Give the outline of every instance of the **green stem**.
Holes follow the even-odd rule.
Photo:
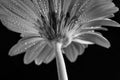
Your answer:
[[[57,43],[56,46],[56,62],[57,66],[58,76],[59,80],[68,80],[68,78],[65,64],[64,60],[61,49],[62,44],[61,43]]]

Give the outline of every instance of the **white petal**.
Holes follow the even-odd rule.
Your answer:
[[[110,47],[110,43],[106,38],[102,36],[102,34],[95,32],[87,32],[83,34],[82,34],[76,38],[83,40],[90,42],[89,41],[103,47],[108,48]]]
[[[82,40],[78,39],[74,39],[71,41],[77,42],[81,44],[95,44],[93,42]]]

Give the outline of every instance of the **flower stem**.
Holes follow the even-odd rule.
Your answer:
[[[59,80],[68,80],[68,78],[65,64],[64,60],[61,49],[62,44],[58,43],[56,45],[56,62],[57,66],[58,76]]]

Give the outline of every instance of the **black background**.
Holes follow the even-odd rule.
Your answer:
[[[70,63],[64,55],[67,70],[69,78],[69,80],[74,80],[78,79],[83,80],[97,80],[101,79],[101,80],[105,79],[108,80],[110,79],[115,80],[120,80],[120,73],[119,69],[120,69],[119,65],[120,61],[120,47],[119,49],[120,41],[120,28],[108,27],[109,31],[107,32],[101,31],[102,34],[110,41],[111,45],[112,46],[108,49],[95,45],[89,46],[85,51],[83,55],[79,56],[76,62],[74,63]],[[49,79],[54,80],[58,80],[57,75],[56,63],[55,59],[50,63],[46,65],[47,64],[43,64],[39,66],[37,66],[33,63],[26,65],[23,62],[23,58],[24,54],[23,54],[13,57],[8,56],[8,52],[11,47],[15,44],[16,44],[19,39],[20,39],[19,34],[13,32],[8,30],[4,27],[1,24],[0,29],[0,68],[0,78],[3,77],[3,78],[12,79],[34,79],[45,80]],[[116,13],[114,18],[111,18],[114,20],[119,22],[120,24],[120,11],[117,13]],[[118,7],[117,3],[120,5],[120,2],[116,2],[115,2]],[[5,79],[0,79],[3,80]],[[120,0],[116,0],[118,1]],[[118,78],[119,76],[119,79]]]

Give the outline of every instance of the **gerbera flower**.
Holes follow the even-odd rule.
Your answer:
[[[75,62],[78,56],[79,55],[83,54],[85,49],[89,45],[96,44],[106,48],[110,48],[110,43],[107,39],[103,37],[101,33],[94,31],[97,30],[108,30],[105,28],[101,26],[105,26],[120,27],[120,24],[108,18],[114,17],[114,13],[115,13],[119,10],[112,1],[113,0],[0,0],[0,19],[3,25],[7,27],[7,29],[8,29],[21,34],[22,39],[10,49],[9,54],[11,56],[17,55],[25,52],[24,61],[25,64],[28,64],[34,61],[38,65],[43,64],[41,63],[46,63],[46,64],[50,62],[55,58],[56,58],[59,80],[68,80],[67,73],[63,57],[63,53],[65,54],[68,59],[72,62]]]

